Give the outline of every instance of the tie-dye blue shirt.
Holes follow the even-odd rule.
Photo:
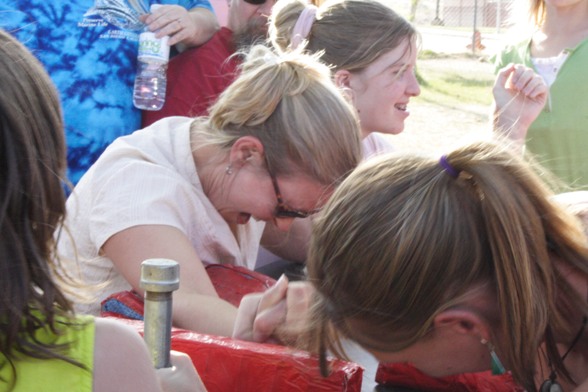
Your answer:
[[[160,1],[138,0],[0,0],[0,27],[14,35],[32,51],[45,66],[60,93],[63,108],[68,148],[68,164],[70,180],[75,184],[108,145],[117,137],[131,133],[140,127],[140,111],[133,106],[132,93],[134,83],[138,45],[138,35],[144,26],[138,19],[139,14],[146,13],[152,3],[177,4],[189,9],[203,7],[212,10],[209,0],[164,0]]]

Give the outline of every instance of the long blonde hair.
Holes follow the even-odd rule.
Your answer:
[[[545,8],[545,0],[530,0],[529,8],[529,12],[530,20],[536,27],[542,26],[545,20],[546,9]]]
[[[518,381],[530,390],[534,389],[534,376],[539,344],[545,341],[549,358],[560,373],[569,376],[557,352],[555,338],[576,333],[578,326],[567,320],[565,316],[580,310],[588,314],[588,304],[570,286],[554,266],[553,258],[557,257],[581,275],[588,276],[588,254],[580,223],[550,199],[551,193],[525,162],[504,148],[488,143],[478,143],[448,153],[446,160],[461,175],[457,178],[448,175],[436,159],[413,156],[388,156],[363,163],[336,191],[315,223],[307,265],[309,278],[316,288],[314,323],[308,345],[323,356],[327,349],[343,355],[338,344],[338,336],[343,335],[355,340],[367,348],[393,352],[406,348],[420,340],[432,329],[435,315],[461,302],[470,289],[481,284],[487,284],[495,296],[498,312],[496,336],[504,337],[503,341],[493,342],[504,363]]]

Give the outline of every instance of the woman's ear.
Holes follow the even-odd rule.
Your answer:
[[[251,136],[243,136],[235,141],[235,143],[231,146],[229,158],[231,164],[234,164],[240,167],[244,165],[247,162],[255,164],[257,166],[261,166],[264,162],[264,146],[258,138]]]
[[[340,70],[335,73],[334,78],[335,83],[346,98],[348,102],[355,106],[355,90],[351,87],[352,81],[352,75],[349,71],[345,70]]]
[[[345,70],[339,70],[335,72],[334,77],[335,84],[339,87],[344,89],[348,89],[352,87],[350,86],[351,82],[351,74],[349,71]]]
[[[435,318],[433,323],[435,328],[448,330],[456,334],[471,335],[480,340],[484,339],[488,341],[491,337],[490,333],[490,329],[486,321],[476,312],[466,309],[449,309],[438,314]]]

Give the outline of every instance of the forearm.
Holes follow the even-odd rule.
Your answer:
[[[157,257],[178,261],[180,268],[180,287],[173,295],[173,322],[174,326],[199,332],[230,336],[236,315],[236,308],[219,298],[202,262],[198,256],[189,239],[186,235],[175,227],[163,225],[138,225],[124,230],[110,237],[103,246],[104,254],[111,259],[116,268],[120,272],[136,291],[142,294],[143,290],[140,286],[140,274],[142,261]]]
[[[519,116],[514,116],[511,114],[504,113],[502,109],[497,107],[495,103],[493,107],[494,109],[492,115],[492,123],[493,133],[496,137],[514,144],[515,148],[523,148],[525,144],[525,141],[528,129],[531,125],[523,122]]]
[[[237,313],[237,309],[227,302],[217,297],[200,294],[180,295],[175,295],[173,301],[173,323],[175,327],[191,330],[200,333],[210,334],[222,336],[231,336]]]
[[[210,39],[220,27],[217,19],[213,12],[204,8],[197,7],[189,10],[188,14],[192,22],[196,29],[196,33],[177,44],[178,50],[182,51],[190,47],[193,47],[201,45]]]

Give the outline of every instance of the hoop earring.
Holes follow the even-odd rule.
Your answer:
[[[487,341],[488,340],[482,338],[481,341],[482,344],[487,346],[490,352],[491,360],[491,366],[492,374],[495,375],[501,375],[507,372],[495,351],[493,345]]]

